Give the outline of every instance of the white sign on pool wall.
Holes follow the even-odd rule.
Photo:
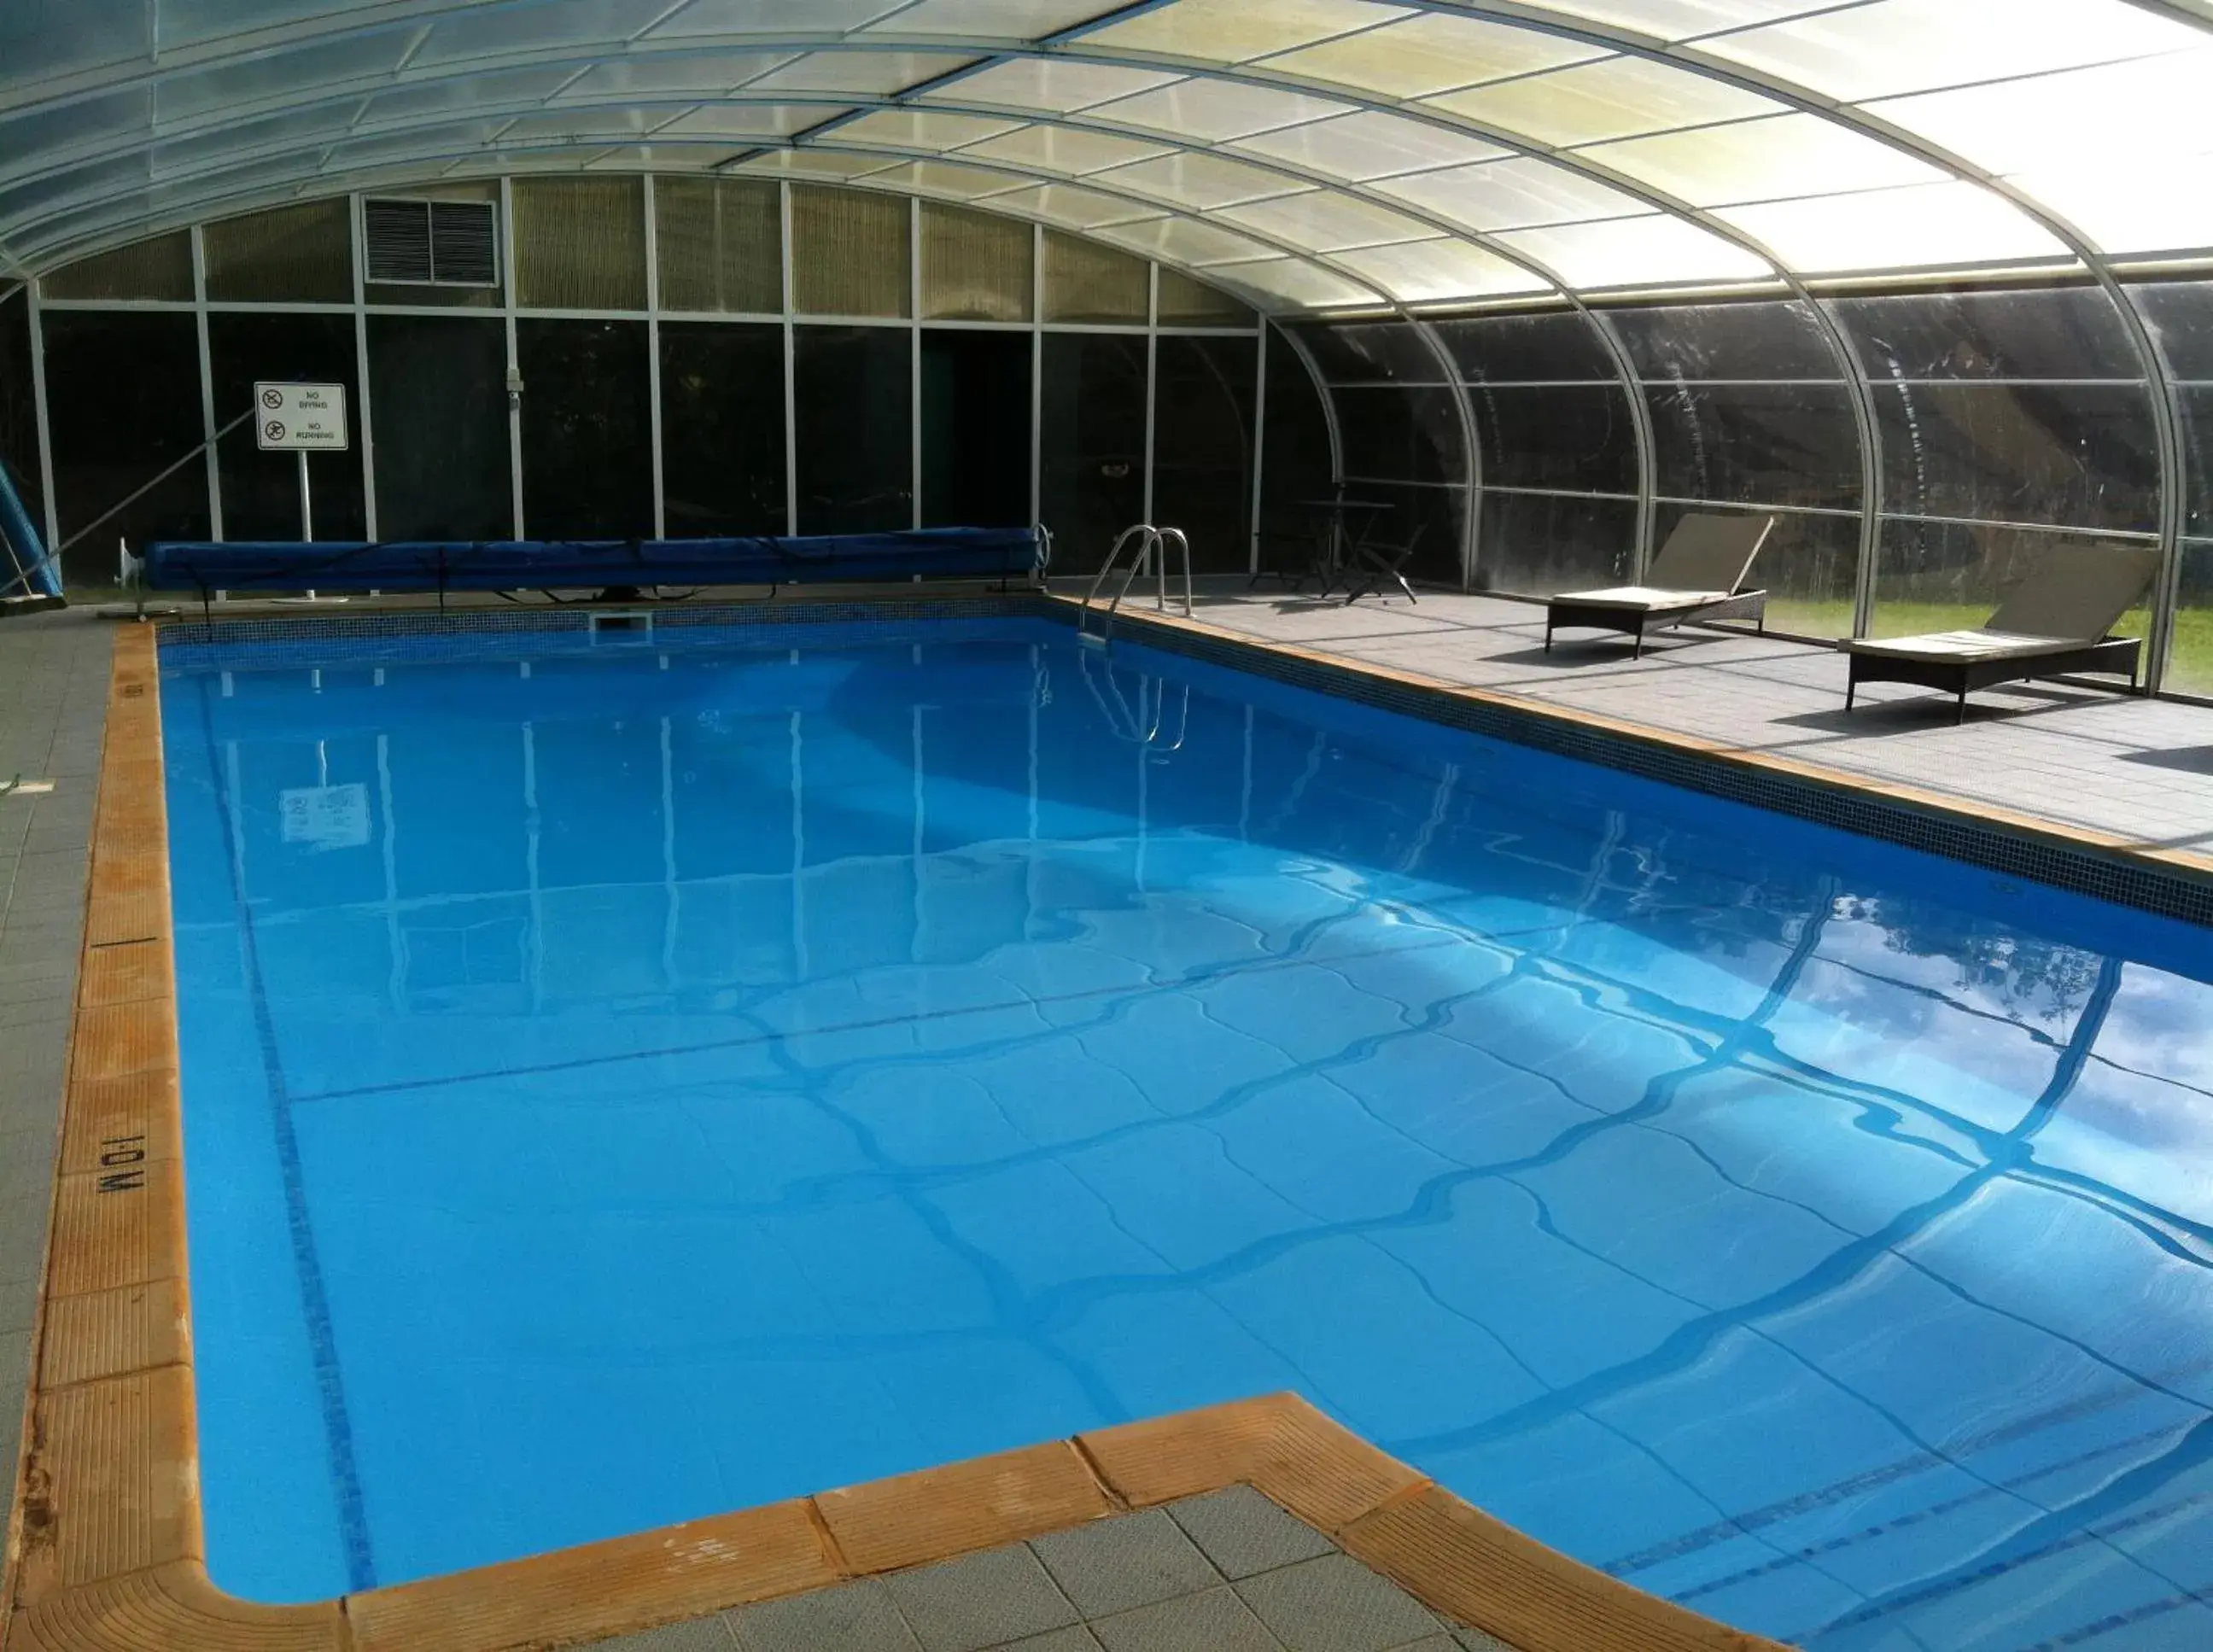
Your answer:
[[[254,386],[259,446],[263,450],[332,451],[348,448],[345,388],[343,385],[257,382]]]
[[[282,841],[323,850],[364,846],[370,839],[370,814],[365,784],[351,784],[282,789],[279,796]]]

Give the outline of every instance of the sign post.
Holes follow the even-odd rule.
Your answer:
[[[345,451],[349,447],[344,386],[261,381],[253,386],[258,422],[258,446],[263,450],[292,450],[297,454],[302,542],[314,541],[311,489],[308,458],[310,452]],[[310,588],[307,595],[313,600],[316,593]]]

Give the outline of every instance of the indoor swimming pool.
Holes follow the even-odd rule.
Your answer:
[[[2213,960],[2191,927],[1119,641],[1101,651],[1043,618],[166,643],[161,687],[176,926],[195,1366],[209,1570],[255,1600],[311,1600],[864,1480],[1155,1414],[1288,1388],[1499,1518],[1647,1590],[1820,1652],[2213,1645]]]

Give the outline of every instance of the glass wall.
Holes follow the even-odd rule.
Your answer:
[[[1033,521],[1028,458],[1031,418],[1032,340],[1027,332],[926,329],[921,333],[920,518],[922,526],[1019,526]]]
[[[366,424],[373,434],[376,532],[386,539],[489,539],[512,537],[515,532],[505,329],[498,319],[423,314],[369,314],[364,322],[369,369],[369,408]]]
[[[651,390],[648,326],[642,320],[523,318],[515,324],[516,351],[521,380],[522,524],[526,536],[540,539],[644,539],[655,536]]]
[[[1164,335],[1157,338],[1153,384],[1155,427],[1154,493],[1150,520],[1181,528],[1188,539],[1195,573],[1247,572],[1251,558],[1250,507],[1253,489],[1257,341],[1252,336]]]
[[[2213,696],[2213,281],[2179,281],[2137,287],[2131,295],[2149,322],[2173,385],[2183,450],[2185,498],[2167,686],[2180,692]]]
[[[1152,512],[1191,533],[1204,565],[1232,572],[1249,565],[1261,326],[1252,309],[1210,286],[1134,255],[1015,218],[900,195],[771,180],[610,175],[454,182],[410,190],[408,198],[489,204],[500,230],[491,285],[368,279],[361,197],[312,202],[180,230],[62,270],[0,305],[0,457],[11,457],[38,509],[37,418],[31,368],[40,318],[65,363],[132,360],[145,344],[159,399],[128,450],[99,451],[69,391],[55,398],[72,521],[114,503],[136,458],[187,452],[205,436],[199,358],[217,422],[229,418],[260,377],[341,383],[354,403],[355,449],[310,459],[318,537],[489,539],[816,533],[1043,521],[1058,531],[1064,570],[1101,555],[1114,532]],[[296,460],[259,452],[249,424],[220,440],[216,463],[188,467],[121,523],[121,532],[296,538],[301,530]]]
[[[38,411],[32,362],[28,293],[20,289],[0,300],[0,459],[34,524],[44,521],[44,493],[38,443]]]
[[[1478,438],[1483,490],[1473,575],[1481,588],[1527,594],[1619,582],[1632,573],[1637,534],[1639,452],[1636,418],[1612,354],[1588,320],[1571,312],[1480,317],[1439,322],[1435,328],[1466,388]]]
[[[2058,539],[2112,543],[2128,538],[2157,543],[2160,483],[2150,391],[2122,321],[2102,290],[2085,288],[1854,298],[1834,305],[1872,385],[1881,455],[1884,520],[1875,565],[1874,635],[1892,635],[1979,624],[2043,551]],[[2149,633],[2148,604],[2123,627],[2131,635]]]
[[[198,340],[190,314],[134,312],[49,312],[40,319],[46,381],[46,414],[52,460],[57,544],[64,544],[82,527],[93,530],[63,555],[64,578],[70,586],[103,589],[118,580],[118,539],[138,546],[155,538],[204,539],[212,530],[207,470],[204,463],[188,461],[149,491],[94,529],[96,520],[198,447],[203,439]]]
[[[1100,565],[1120,529],[1143,520],[1146,503],[1147,346],[1143,333],[1047,332],[1042,338],[1039,439],[1041,454],[1039,517],[1055,531],[1055,567],[1064,572],[1090,572]]]
[[[783,407],[784,352],[783,328],[775,324],[723,325],[664,321],[659,326],[662,414],[662,489],[666,533],[672,537],[782,534],[787,527],[787,479]]]
[[[1446,364],[1417,328],[1405,322],[1299,323],[1295,331],[1330,391],[1342,449],[1344,500],[1356,509],[1346,518],[1346,530],[1394,551],[1411,547],[1404,568],[1410,577],[1458,587],[1462,583],[1469,463],[1458,393],[1452,387]],[[1295,518],[1287,531],[1315,535],[1317,510],[1329,490],[1318,489],[1303,499],[1289,502]]]
[[[358,197],[308,203],[162,235],[58,271],[0,302],[0,460],[64,535],[197,447],[263,376],[333,381],[356,397],[357,451],[312,459],[318,534],[416,537],[813,532],[1041,519],[1058,531],[1060,572],[1093,568],[1120,528],[1144,518],[1186,529],[1201,570],[1301,565],[1335,489],[1375,509],[1373,534],[1424,581],[1522,595],[1627,580],[1688,511],[1753,511],[1777,520],[1758,569],[1774,630],[1819,637],[1973,624],[2055,543],[2157,544],[2163,500],[2155,399],[2172,382],[2187,472],[2169,686],[2213,693],[2213,280],[2143,283],[2131,294],[2165,352],[2157,389],[2111,300],[2094,284],[1713,302],[1294,320],[1272,329],[1221,290],[1139,256],[1013,217],[911,197],[809,183],[605,175],[438,184],[417,194],[496,207],[497,271],[488,287],[367,282]],[[297,533],[296,470],[240,431],[176,472],[70,558],[71,578],[107,581],[118,535]],[[31,382],[42,352],[49,393],[41,410]],[[40,473],[40,417],[52,455],[52,489]]]
[[[905,528],[914,518],[911,334],[904,328],[806,326],[796,329],[794,375],[799,533],[821,534]]]
[[[215,424],[219,430],[252,411],[253,383],[274,379],[344,385],[350,412],[359,406],[356,329],[351,314],[223,313],[208,319],[209,368]],[[255,420],[247,416],[217,442],[225,539],[295,540],[302,536],[298,454],[260,449]],[[366,533],[365,492],[357,453],[335,452],[307,455],[314,533],[324,539],[359,539]]]
[[[1281,328],[1270,327],[1265,337],[1265,387],[1257,569],[1294,579],[1307,569],[1312,554],[1314,526],[1302,502],[1331,491],[1336,471],[1329,411],[1304,362]]]
[[[1775,521],[1754,568],[1755,581],[1771,593],[1767,624],[1781,631],[1825,637],[1850,636],[1853,630],[1863,477],[1858,427],[1843,362],[1808,306],[1793,302],[1615,310],[1606,314],[1637,372],[1652,433],[1655,552],[1686,513],[1765,515]]]

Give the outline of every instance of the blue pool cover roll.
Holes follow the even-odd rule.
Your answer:
[[[1043,571],[1049,538],[1038,528],[949,527],[828,536],[628,540],[155,542],[149,547],[143,580],[149,588],[166,590],[495,591],[619,587],[783,584],[832,581],[905,580],[919,576],[1025,580]]]
[[[0,596],[24,594],[57,597],[63,594],[53,560],[49,558],[5,464],[0,462],[0,546],[8,552],[9,564],[0,565]]]

